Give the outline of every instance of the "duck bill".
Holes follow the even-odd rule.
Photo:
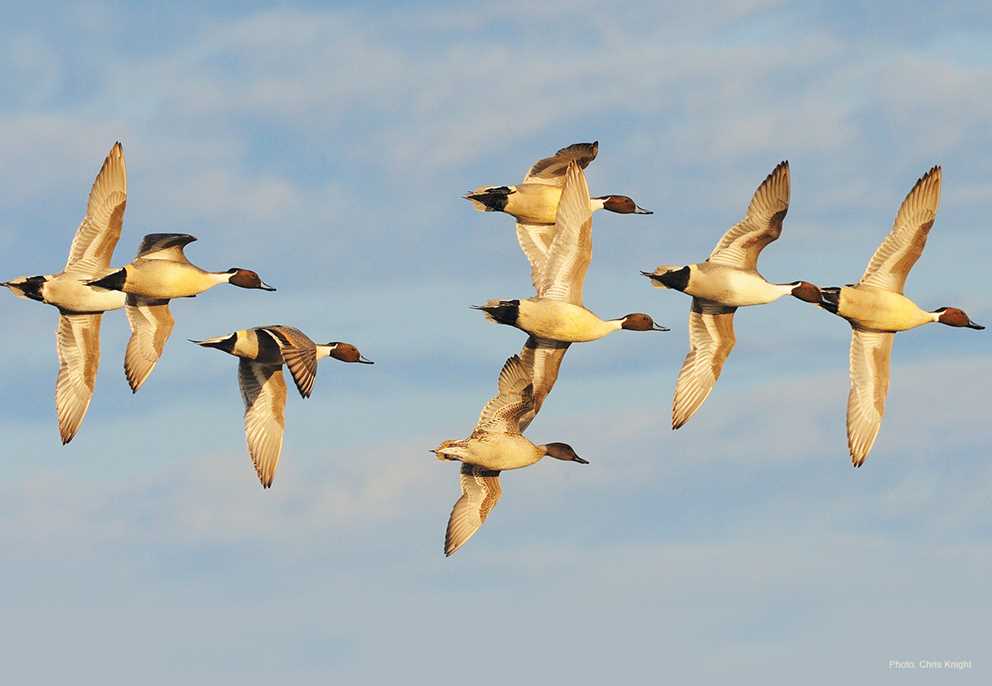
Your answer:
[[[639,206],[635,205],[634,214],[650,215],[654,213],[653,211],[645,209]]]
[[[656,323],[652,323],[652,331],[665,332],[667,332],[671,330],[667,327],[665,327]]]
[[[573,461],[574,461],[581,464],[589,464],[589,461],[582,458],[576,455],[577,456],[573,457]]]
[[[986,327],[983,325],[978,324],[973,321],[969,320],[968,324],[966,326],[969,328],[977,330],[984,330]]]
[[[276,288],[269,285],[263,281],[260,281],[260,284],[259,289],[271,292],[275,292],[277,290]]]
[[[374,364],[374,362],[366,358],[362,355],[360,353],[358,361],[357,362],[364,364]]]

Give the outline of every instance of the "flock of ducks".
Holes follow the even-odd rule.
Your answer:
[[[93,184],[84,217],[73,239],[65,269],[57,274],[18,277],[2,283],[17,296],[56,306],[60,313],[56,336],[59,365],[55,402],[62,444],[68,444],[79,430],[91,400],[100,357],[99,338],[101,315],[124,307],[131,329],[124,360],[124,372],[133,393],[139,390],[155,367],[175,324],[168,307],[173,298],[192,298],[219,284],[228,283],[242,288],[275,291],[253,271],[237,267],[219,272],[206,271],[187,261],[183,248],[197,238],[187,234],[156,233],[144,236],[134,260],[121,268],[110,268],[111,257],[120,237],[127,197],[126,169],[122,145],[118,141],[109,152]],[[275,325],[237,331],[231,335],[194,342],[239,356],[239,382],[245,406],[245,430],[249,452],[263,487],[270,487],[282,449],[286,388],[281,369],[284,364],[289,368],[302,398],[309,397],[313,387],[318,359],[329,356],[347,362],[369,363],[352,344],[337,342],[318,345],[294,327]]]
[[[583,170],[597,157],[599,143],[575,143],[532,165],[519,185],[482,186],[464,196],[478,211],[507,213],[515,218],[518,244],[531,265],[532,298],[493,299],[475,308],[495,323],[516,327],[528,335],[520,352],[507,359],[499,374],[497,395],[486,403],[469,438],[445,440],[433,451],[440,460],[460,461],[461,495],[452,509],[445,536],[444,555],[454,554],[482,525],[501,495],[500,472],[532,465],[546,456],[587,465],[568,443],[535,444],[523,435],[553,388],[569,345],[598,340],[615,331],[668,332],[644,312],[603,320],[583,305],[583,285],[592,255],[592,214],[601,209],[622,214],[651,214],[625,195],[590,196]],[[847,433],[852,465],[861,467],[874,444],[884,412],[894,334],[932,322],[983,330],[958,307],[923,310],[902,293],[907,276],[923,250],[939,204],[941,169],[935,166],[919,179],[900,206],[893,225],[856,285],[822,288],[804,280],[771,284],[756,269],[761,250],[780,237],[791,199],[789,162],[781,162],[756,189],[743,219],[723,235],[705,261],[686,265],[664,265],[644,274],[655,288],[678,290],[690,296],[689,349],[677,378],[672,408],[672,429],[683,427],[709,396],[735,343],[733,316],[739,307],[766,304],[790,295],[846,319],[852,327]],[[127,193],[123,151],[119,142],[110,151],[92,187],[85,216],[74,237],[65,268],[57,274],[21,277],[0,283],[18,296],[54,305],[60,314],[56,335],[59,364],[55,406],[63,445],[76,435],[91,400],[99,359],[99,328],[102,313],[124,307],[132,330],[124,360],[125,375],[133,392],[146,383],[175,324],[169,310],[170,299],[196,296],[221,283],[274,292],[255,272],[241,267],[210,273],[188,262],[183,248],[197,239],[187,234],[148,234],[142,241],[135,259],[120,269],[109,265],[121,232]],[[263,488],[270,488],[282,449],[286,387],[281,368],[286,365],[302,398],[312,394],[318,360],[329,356],[344,362],[372,364],[353,345],[341,342],[318,344],[294,327],[270,324],[193,342],[238,357],[248,450]]]

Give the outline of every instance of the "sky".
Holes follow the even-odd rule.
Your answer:
[[[130,194],[115,264],[129,261],[145,232],[192,232],[188,258],[207,269],[255,268],[277,293],[221,287],[171,307],[177,323],[163,358],[139,394],[131,395],[120,367],[129,330],[122,311],[105,315],[96,394],[78,437],[62,448],[53,412],[55,310],[4,295],[0,532],[4,585],[0,631],[5,676],[16,683],[197,684],[329,683],[703,683],[989,683],[988,580],[992,567],[992,436],[984,394],[992,372],[988,333],[934,326],[898,335],[885,421],[865,467],[851,469],[844,430],[849,330],[844,321],[791,298],[737,312],[736,345],[713,394],[683,430],[670,430],[671,394],[686,347],[687,297],[651,288],[638,272],[660,264],[699,262],[743,212],[755,187],[783,158],[791,161],[792,201],[781,238],[764,250],[759,267],[769,281],[855,282],[915,180],[934,164],[943,164],[942,207],[905,292],[925,309],[960,305],[979,323],[992,324],[992,299],[982,267],[992,249],[987,213],[992,197],[992,8],[954,1],[910,10],[895,2],[601,3],[505,0],[500,3],[167,3],[24,3],[5,7],[0,36],[0,278],[60,270],[94,176],[115,139],[124,142]],[[554,392],[527,433],[535,442],[566,441],[591,465],[547,461],[503,476],[503,497],[480,532],[450,560],[442,556],[443,529],[458,492],[457,465],[437,463],[428,449],[469,433],[506,357],[520,350],[522,332],[486,323],[470,304],[531,295],[528,271],[508,216],[477,213],[459,196],[476,185],[517,183],[530,163],[574,141],[601,142],[587,176],[593,194],[629,194],[653,216],[596,215],[585,304],[605,319],[643,310],[673,329],[669,334],[621,333],[570,349]],[[376,366],[322,362],[312,398],[288,397],[283,457],[272,490],[262,491],[246,454],[234,359],[186,342],[272,322],[296,325],[315,339],[352,341]],[[968,670],[892,669],[892,661],[971,660]]]

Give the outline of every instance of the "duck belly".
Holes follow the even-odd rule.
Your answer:
[[[488,469],[502,471],[525,467],[534,464],[542,458],[543,452],[527,439],[518,434],[493,434],[481,438],[471,439],[467,442],[470,457],[462,461]]]
[[[516,217],[521,223],[534,224],[554,224],[561,195],[561,189],[555,186],[543,184],[522,184],[514,187],[514,192],[508,196],[506,206],[503,211]]]
[[[617,322],[605,322],[584,307],[558,301],[538,299],[520,300],[517,326],[527,332],[540,337],[563,342],[586,342],[599,339],[620,327]]]
[[[106,274],[91,275],[69,272],[57,275],[45,283],[42,290],[44,301],[59,308],[61,312],[79,314],[95,314],[122,308],[125,303],[125,294],[119,291],[113,291],[86,285],[85,281],[95,278],[100,278]]]
[[[881,331],[902,331],[911,329],[933,321],[933,314],[921,309],[910,299],[899,293],[873,287],[858,286],[841,288],[837,314],[862,328]]]
[[[709,263],[705,263],[691,268],[689,281],[684,292],[693,296],[719,303],[724,305],[737,307],[764,304],[777,300],[786,292],[783,287],[770,284],[757,272]]]
[[[221,282],[195,266],[164,260],[139,260],[127,266],[127,277],[123,289],[126,293],[154,299],[169,299],[194,296]]]

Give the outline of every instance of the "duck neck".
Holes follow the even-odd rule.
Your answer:
[[[590,198],[590,209],[594,212],[599,210],[604,209],[605,205],[606,198]]]
[[[768,283],[769,291],[775,295],[769,302],[771,302],[787,295],[792,295],[793,291],[796,287],[796,283],[776,284]]]
[[[326,345],[316,344],[316,359],[319,360],[326,357],[329,357],[331,353],[337,346],[335,345]]]

